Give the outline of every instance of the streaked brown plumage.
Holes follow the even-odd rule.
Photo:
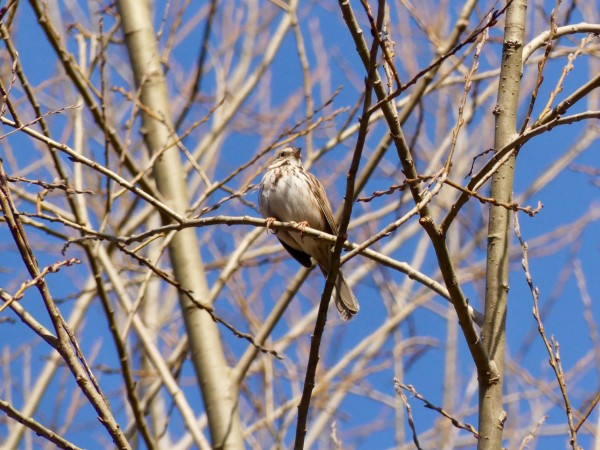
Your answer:
[[[262,180],[259,196],[259,204],[262,215],[266,218],[273,218],[279,221],[288,222],[307,223],[312,228],[331,234],[337,234],[337,229],[331,207],[323,187],[316,177],[304,169],[301,162],[300,149],[292,147],[286,147],[277,151]],[[303,266],[310,267],[311,263],[310,258],[314,258],[326,277],[331,263],[331,244],[294,231],[281,229],[276,235],[286,250]],[[359,310],[358,302],[340,270],[337,278],[333,296],[336,306],[343,320],[350,320]]]

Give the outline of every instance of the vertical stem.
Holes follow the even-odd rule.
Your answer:
[[[191,357],[202,393],[214,449],[235,449],[244,448],[238,409],[238,391],[232,380],[230,368],[226,362],[217,324],[207,312],[196,307],[183,292],[192,292],[196,299],[203,302],[210,297],[195,230],[190,228],[176,233],[169,246],[169,254],[175,278],[181,287],[179,298],[183,317],[190,343]],[[136,84],[140,92],[140,100],[153,114],[142,111],[142,119],[145,142],[151,154],[159,153],[171,141],[174,128],[171,112],[171,106],[160,58],[160,54],[151,16],[149,1],[117,0],[127,48]],[[183,215],[189,206],[185,172],[177,148],[170,148],[163,153],[153,166],[153,175],[160,193],[169,206]],[[197,444],[201,443],[201,436],[194,436]]]
[[[504,365],[506,312],[507,308],[510,216],[511,212],[506,208],[490,205],[488,234],[484,322],[482,332],[484,345],[490,358],[495,364],[498,371],[498,377],[490,381],[480,377],[479,406],[479,429],[480,437],[477,450],[501,448],[503,426],[506,414],[503,409],[503,399],[502,394]],[[522,63],[522,54],[527,5],[526,0],[511,0],[507,9],[497,103],[495,111],[496,120],[494,149],[498,151],[513,139],[516,133],[516,125]],[[508,159],[492,177],[491,188],[491,197],[503,203],[511,203],[516,152]]]

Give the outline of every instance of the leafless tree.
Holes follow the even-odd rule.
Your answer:
[[[598,164],[588,155],[599,144],[599,9],[596,1],[423,2],[393,1],[286,2],[94,1],[13,0],[2,6],[0,180],[2,270],[0,274],[2,357],[0,439],[4,448],[308,448],[519,448],[567,441],[570,448],[600,448],[598,417],[600,341],[596,324],[598,289]],[[319,272],[299,267],[266,230],[257,208],[256,187],[274,149],[289,144],[303,147],[304,164],[321,179],[337,212],[338,236],[304,227],[303,234],[332,242],[334,267],[325,282]],[[336,272],[342,266],[361,304],[360,314],[344,323],[328,307]],[[274,221],[272,229],[299,229],[299,224]]]

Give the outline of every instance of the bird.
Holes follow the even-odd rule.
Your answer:
[[[301,159],[301,148],[288,146],[278,150],[268,166],[260,184],[259,199],[260,210],[269,228],[269,221],[295,222],[304,227],[309,226],[314,229],[336,236],[338,231],[332,211],[323,186],[317,178],[303,167]],[[330,270],[332,259],[332,243],[309,236],[303,235],[301,230],[279,229],[275,234],[283,246],[303,267],[311,267],[311,256],[315,261],[326,278]],[[343,274],[339,270],[332,297],[342,320],[349,320],[359,312],[359,304]]]

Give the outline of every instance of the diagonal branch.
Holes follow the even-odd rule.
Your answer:
[[[489,358],[469,313],[468,301],[458,282],[453,262],[445,241],[445,231],[434,223],[429,206],[425,205],[419,212],[421,224],[431,239],[442,274],[458,316],[459,322],[480,376],[492,382],[496,377],[496,369]],[[402,166],[404,175],[409,179],[418,179],[419,175],[416,169],[416,165],[401,127],[398,115],[393,100],[382,103],[381,107]],[[365,68],[369,72],[371,66],[369,52],[363,33],[349,1],[340,0],[339,4],[345,21],[354,41],[356,48]],[[373,87],[378,99],[386,99],[385,87],[376,69],[373,74]],[[410,182],[409,187],[415,204],[422,204],[424,193],[419,184]]]

